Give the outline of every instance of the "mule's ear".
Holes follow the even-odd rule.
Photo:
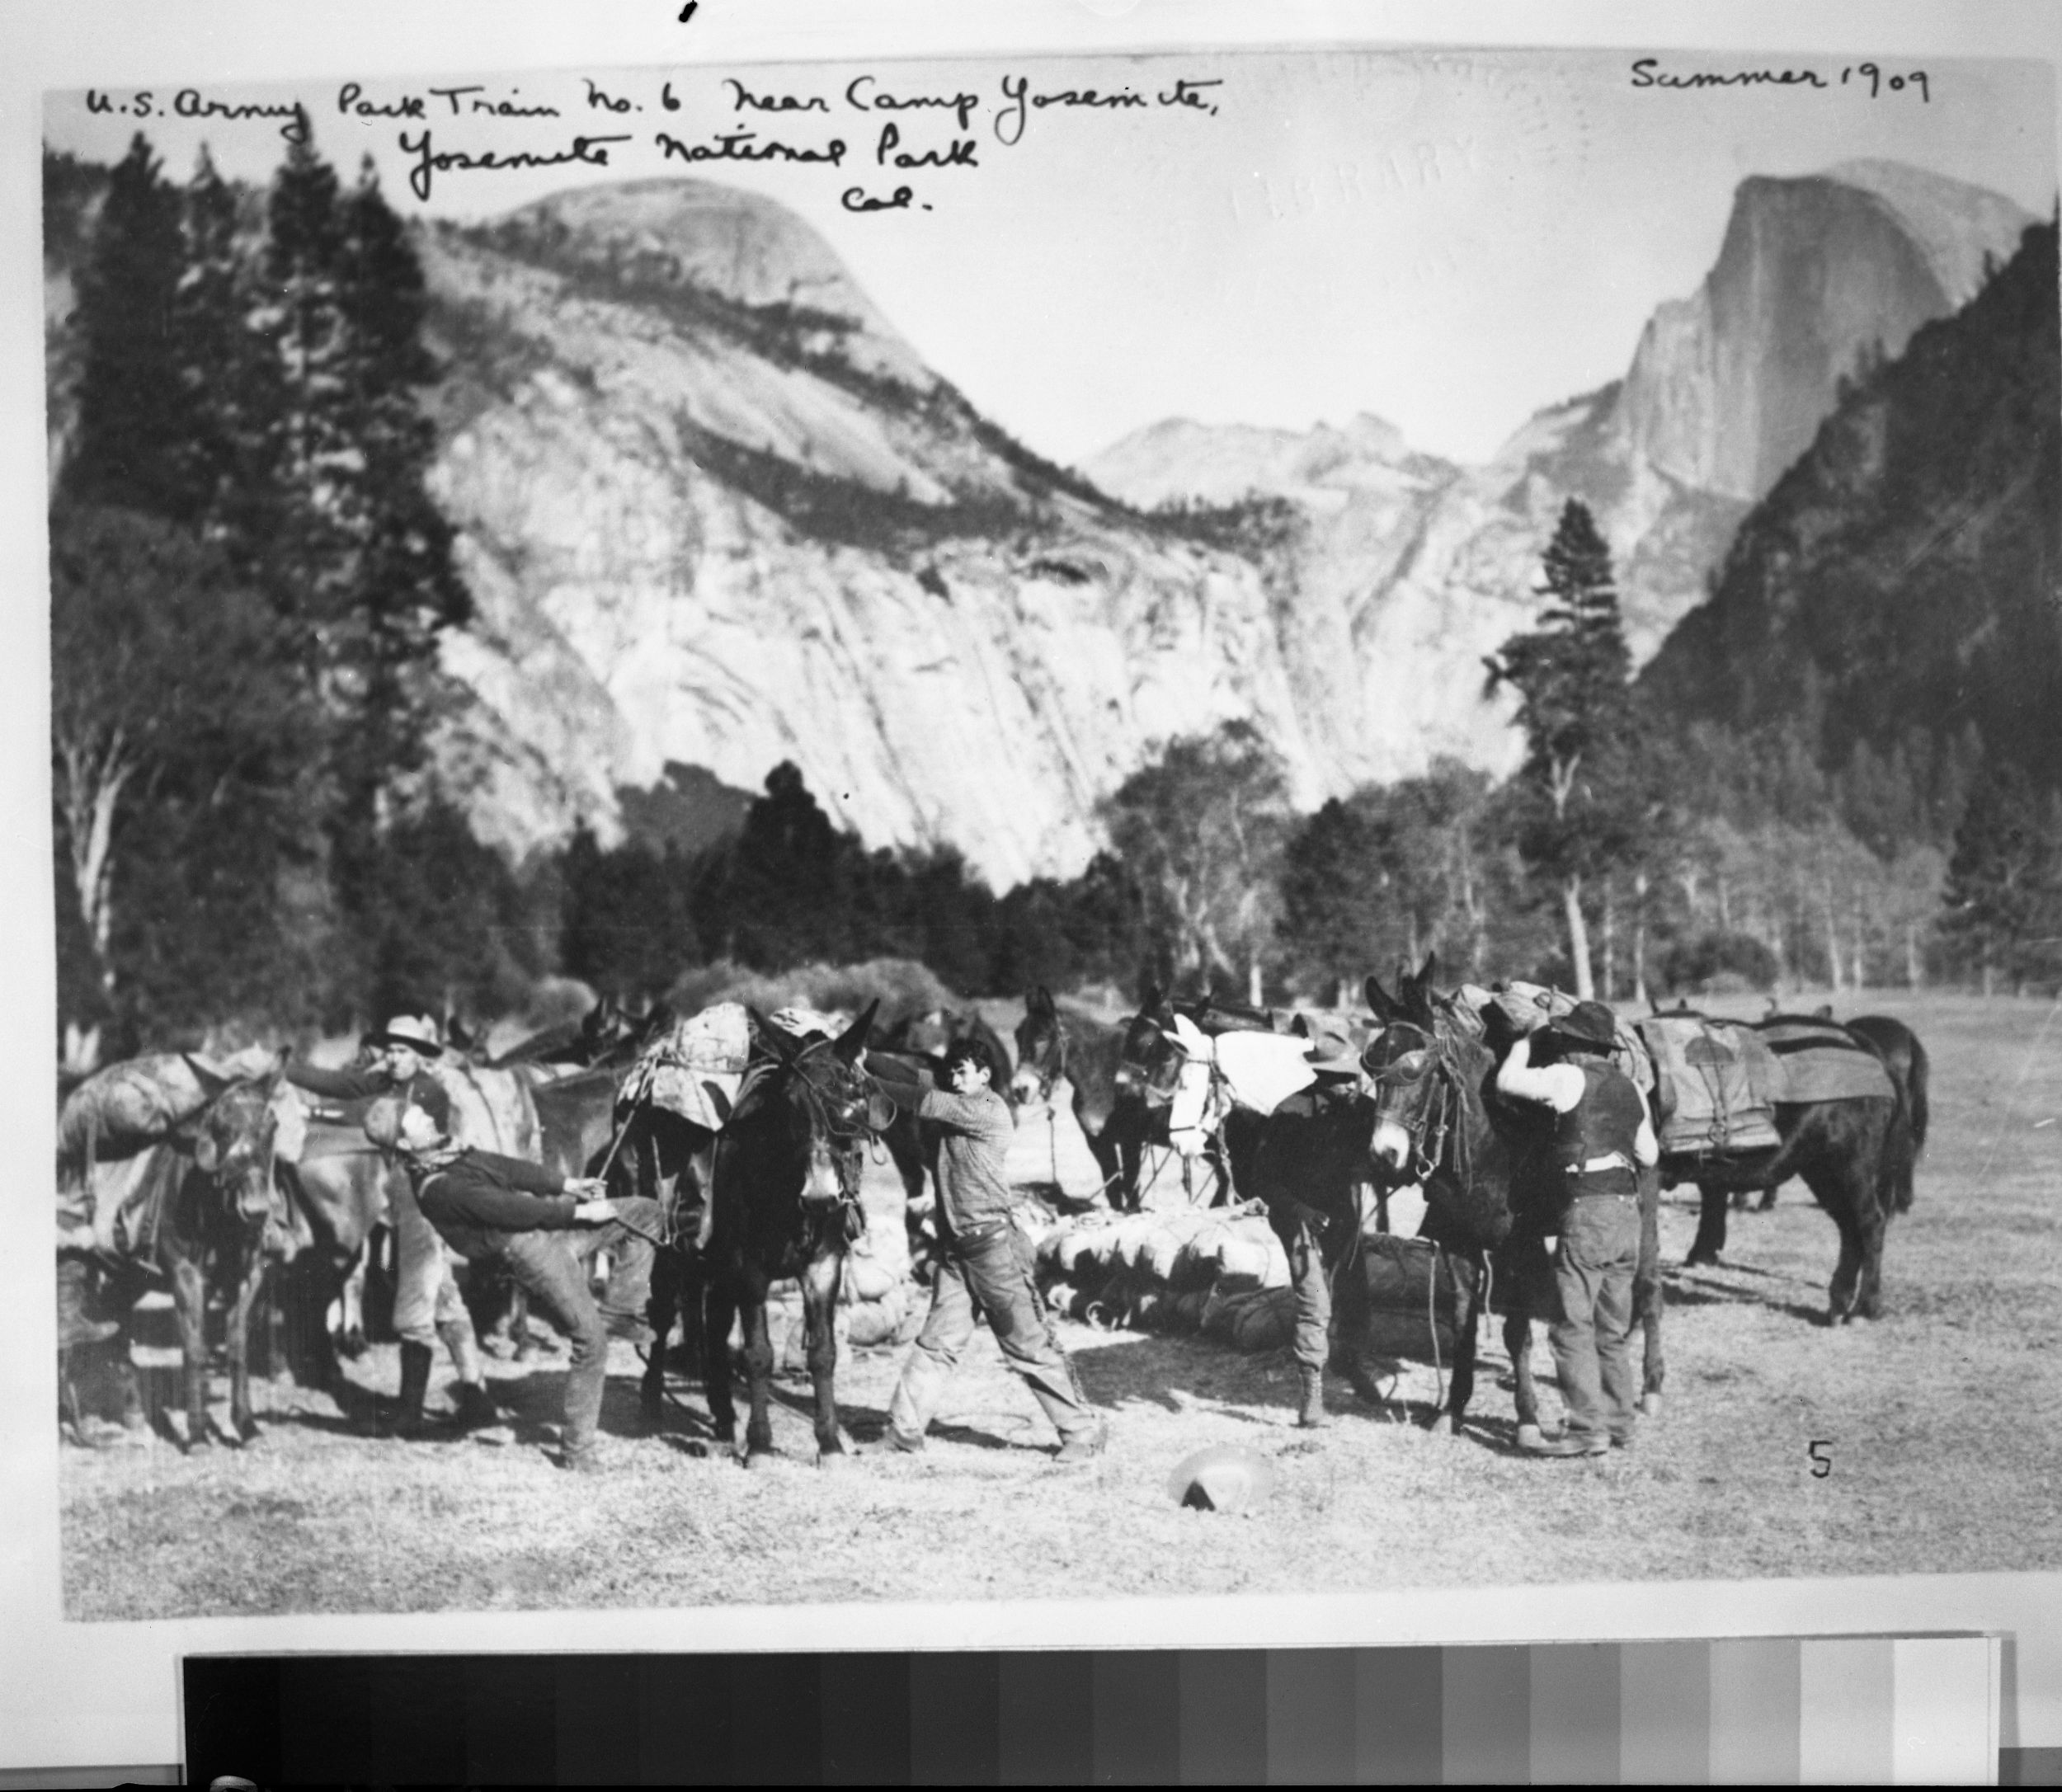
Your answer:
[[[1428,951],[1419,968],[1415,980],[1419,987],[1429,990],[1434,981],[1437,967],[1436,951]]]
[[[1292,1035],[1306,1039],[1311,1037],[1311,1028],[1306,1017],[1298,1011],[1292,1018],[1288,1030]]]
[[[1370,973],[1364,981],[1363,993],[1367,1004],[1377,1019],[1385,1025],[1398,1018],[1401,1012],[1401,1004],[1390,996],[1376,976]]]
[[[235,1078],[219,1074],[193,1053],[181,1055],[207,1100],[211,1102],[234,1083]]]
[[[868,1037],[879,1005],[879,998],[871,1001],[852,1024],[833,1042],[832,1050],[835,1056],[848,1065],[853,1063],[867,1042]]]
[[[784,1063],[791,1061],[795,1055],[796,1043],[784,1030],[774,1025],[759,1010],[749,1004],[746,1004],[748,1023],[754,1040],[763,1046]]]
[[[1141,973],[1137,992],[1138,1004],[1141,1013],[1159,1007],[1162,999],[1162,992],[1157,981],[1149,969]]]
[[[1027,997],[1026,1004],[1028,1014],[1050,1014],[1054,1011],[1053,999],[1045,985],[1033,986]]]

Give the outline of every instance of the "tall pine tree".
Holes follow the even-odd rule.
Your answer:
[[[1586,885],[1632,857],[1639,836],[1642,807],[1636,786],[1629,652],[1625,643],[1609,551],[1586,505],[1570,499],[1543,557],[1544,593],[1549,601],[1537,630],[1512,637],[1487,662],[1490,692],[1509,684],[1519,695],[1518,720],[1528,739],[1528,756],[1521,775],[1532,802],[1518,843],[1528,863],[1553,880],[1560,893],[1576,993],[1584,999],[1594,997],[1594,981],[1584,901]]]
[[[132,509],[182,523],[193,520],[199,501],[190,459],[195,425],[191,397],[180,375],[177,348],[179,295],[186,261],[178,191],[162,178],[161,163],[140,132],[111,174],[87,261],[79,273],[74,323],[82,360],[74,438],[60,483],[63,497],[78,503]]]

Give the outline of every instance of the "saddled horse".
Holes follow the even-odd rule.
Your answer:
[[[1393,1184],[1419,1180],[1428,1203],[1419,1234],[1452,1254],[1466,1306],[1456,1328],[1456,1353],[1442,1428],[1458,1432],[1473,1390],[1480,1319],[1485,1311],[1504,1311],[1504,1339],[1513,1368],[1518,1442],[1530,1444],[1540,1437],[1537,1387],[1531,1364],[1531,1326],[1551,1307],[1551,1277],[1542,1241],[1558,1217],[1546,1148],[1551,1124],[1495,1096],[1493,1085],[1499,1056],[1460,1013],[1459,1003],[1432,990],[1434,961],[1429,957],[1416,976],[1405,976],[1392,997],[1372,976],[1366,981],[1367,999],[1384,1029],[1369,1047],[1366,1065],[1377,1085],[1370,1159]],[[1645,1169],[1640,1174],[1641,1241],[1633,1290],[1633,1318],[1644,1333],[1643,1410],[1658,1409],[1665,1371],[1662,1348],[1663,1291],[1658,1249],[1658,1175]]]
[[[1129,1210],[1137,1204],[1140,1164],[1146,1122],[1143,1104],[1121,1100],[1118,1079],[1125,1028],[1109,1026],[1074,1009],[1059,1008],[1042,985],[1028,993],[1025,1014],[1015,1031],[1017,1064],[1010,1089],[1017,1103],[1036,1101],[1050,1106],[1053,1087],[1063,1078],[1071,1085],[1071,1111],[1103,1178],[1099,1192],[1115,1207]]]
[[[1702,1197],[1699,1229],[1686,1262],[1692,1265],[1717,1263],[1725,1245],[1728,1196],[1739,1192],[1770,1191],[1792,1176],[1801,1178],[1839,1230],[1840,1253],[1829,1289],[1829,1323],[1880,1315],[1882,1249],[1890,1219],[1913,1204],[1915,1164],[1928,1127],[1929,1064],[1923,1047],[1905,1024],[1888,1017],[1862,1017],[1842,1027],[1825,1018],[1771,1015],[1760,1026],[1805,1023],[1824,1031],[1833,1046],[1867,1051],[1883,1065],[1891,1086],[1891,1095],[1775,1104],[1776,1147],[1723,1158],[1664,1156],[1664,1181],[1695,1183]]]
[[[191,1067],[210,1097],[199,1112],[179,1125],[168,1140],[147,1147],[137,1167],[136,1228],[114,1278],[119,1310],[126,1315],[153,1270],[169,1278],[183,1356],[184,1435],[177,1439],[184,1451],[221,1440],[238,1446],[259,1435],[248,1384],[249,1324],[269,1262],[267,1232],[284,1218],[272,1170],[276,1118],[271,1104],[277,1078],[224,1082],[196,1064]],[[230,1378],[231,1432],[219,1433],[208,1416],[207,1294],[211,1277],[226,1283],[225,1342]]]
[[[752,1014],[753,1059],[733,1110],[718,1133],[647,1102],[629,1115],[617,1170],[627,1186],[660,1201],[670,1236],[655,1258],[650,1315],[655,1335],[641,1390],[647,1422],[657,1423],[663,1412],[665,1346],[677,1308],[700,1309],[705,1395],[718,1438],[735,1450],[737,1442],[728,1343],[733,1319],[741,1318],[751,1404],[741,1455],[749,1467],[774,1454],[769,1405],[774,1358],[765,1305],[774,1281],[796,1277],[802,1290],[819,1465],[831,1468],[845,1460],[836,1399],[836,1342],[833,1322],[846,1249],[865,1230],[859,1191],[864,1141],[887,1122],[889,1103],[856,1064],[874,1013],[871,1007],[840,1037],[798,1039]]]

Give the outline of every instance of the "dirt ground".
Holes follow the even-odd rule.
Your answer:
[[[492,1371],[516,1419],[515,1442],[399,1443],[355,1435],[330,1398],[277,1383],[258,1390],[266,1430],[247,1450],[67,1449],[61,1465],[66,1611],[80,1619],[186,1616],[1331,1591],[1407,1586],[2022,1569],[2062,1566],[2062,1504],[2053,1497],[2054,1438],[2062,1424],[2062,1015],[2048,1002],[1875,994],[1838,1009],[1896,1014],[1915,1027],[1933,1056],[1933,1127],[1914,1210],[1890,1229],[1883,1319],[1829,1330],[1822,1318],[1837,1237],[1798,1183],[1770,1214],[1736,1214],[1725,1268],[1686,1272],[1695,1192],[1667,1197],[1661,1231],[1669,1272],[1668,1404],[1628,1452],[1596,1460],[1545,1461],[1516,1456],[1501,1342],[1485,1334],[1483,1376],[1464,1436],[1430,1434],[1401,1404],[1434,1397],[1431,1368],[1406,1370],[1391,1409],[1368,1411],[1335,1381],[1330,1429],[1297,1431],[1288,1353],[1245,1357],[1210,1341],[1062,1328],[1089,1395],[1109,1416],[1110,1447],[1090,1465],[1057,1468],[1038,1412],[982,1333],[920,1458],[873,1449],[903,1349],[856,1349],[840,1369],[843,1414],[862,1451],[835,1475],[814,1467],[806,1380],[784,1380],[774,1421],[783,1461],[747,1474],[711,1446],[698,1390],[681,1379],[663,1432],[638,1433],[633,1356],[618,1343],[605,1415],[610,1473],[574,1479],[548,1461],[564,1358]],[[1273,1496],[1249,1515],[1179,1509],[1164,1485],[1179,1458],[1219,1442],[1248,1446],[1274,1465]],[[1011,1164],[1019,1179],[1087,1189],[1093,1170],[1064,1108],[1056,1131],[1028,1112]],[[883,1250],[901,1234],[899,1185],[873,1169],[868,1198]],[[351,1368],[364,1386],[392,1392],[398,1366],[388,1346]]]

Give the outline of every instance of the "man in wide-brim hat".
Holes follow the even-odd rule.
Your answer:
[[[1640,1249],[1639,1172],[1659,1161],[1658,1145],[1643,1098],[1636,1084],[1609,1061],[1617,1032],[1615,1015],[1603,1004],[1587,1000],[1517,1039],[1496,1075],[1499,1093],[1546,1107],[1555,1114],[1552,1159],[1561,1178],[1555,1272],[1562,1315],[1548,1330],[1568,1418],[1563,1434],[1537,1446],[1537,1453],[1557,1456],[1596,1456],[1631,1444],[1637,1391],[1630,1345],[1635,1278]]]
[[[392,1322],[400,1342],[401,1373],[396,1432],[404,1437],[435,1437],[448,1428],[425,1411],[436,1340],[443,1340],[458,1376],[456,1424],[462,1428],[493,1426],[498,1417],[486,1382],[483,1359],[444,1242],[418,1210],[407,1178],[388,1178],[389,1216],[395,1238],[395,1290]],[[448,1131],[450,1119],[449,1096],[429,1068],[444,1051],[439,1026],[427,1016],[403,1014],[362,1037],[360,1063],[334,1070],[290,1061],[285,1073],[289,1082],[327,1102],[348,1104],[402,1092],[424,1104]]]

